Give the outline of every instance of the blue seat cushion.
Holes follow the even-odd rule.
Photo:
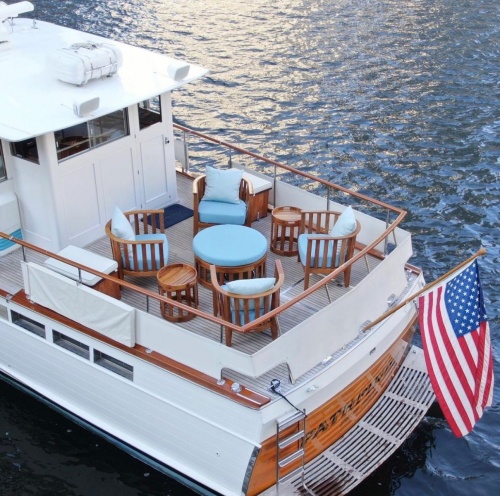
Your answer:
[[[303,265],[306,265],[308,238],[311,237],[330,237],[330,235],[312,234],[301,234],[298,239],[298,248],[300,260]],[[324,251],[324,245],[325,241],[320,240],[319,252],[321,259],[321,266],[325,268],[333,268],[332,259],[333,255],[334,241],[332,240],[328,241],[327,261],[325,265],[322,264],[322,260]],[[311,250],[311,267],[313,267],[315,263],[315,259],[316,241],[313,240]],[[335,266],[339,266],[340,254],[342,246],[340,241],[337,246],[337,253]]]
[[[136,241],[147,240],[163,240],[163,245],[155,244],[155,245],[147,245],[146,255],[147,255],[146,265],[148,270],[158,270],[162,268],[160,264],[160,246],[163,246],[164,265],[166,264],[168,259],[168,243],[166,235],[161,233],[157,233],[155,234],[144,234],[136,236]],[[129,264],[130,270],[137,270],[144,271],[144,266],[142,246],[137,249],[138,265],[138,270],[134,266],[133,252],[129,251]],[[155,260],[157,266],[153,268],[152,264],[151,249],[152,246],[154,246],[155,252]]]
[[[199,204],[198,211],[200,221],[204,223],[217,224],[223,224],[244,225],[246,218],[246,204],[241,200],[236,203],[231,203],[205,200],[201,200]]]

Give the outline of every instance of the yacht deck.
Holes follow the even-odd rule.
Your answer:
[[[166,229],[169,246],[169,263],[194,263],[194,255],[192,250],[193,220],[190,218]],[[279,317],[280,332],[284,333],[323,308],[329,303],[327,293],[323,287],[283,312]],[[24,252],[19,249],[0,259],[0,288],[14,295],[23,287],[20,261]],[[285,303],[303,292],[303,282],[304,274],[302,266],[296,257],[279,256],[282,263],[285,275],[285,281],[281,291],[281,303]],[[233,333],[233,348],[248,354],[254,353],[271,341],[270,330],[262,333],[247,335]],[[136,308],[160,317],[159,301],[153,298],[147,298],[142,294],[125,287],[122,292],[122,301]],[[202,317],[197,317],[189,321],[176,324],[181,327],[219,342],[221,338],[220,325]],[[351,288],[358,284],[368,273],[368,264],[372,270],[379,262],[377,258],[369,256],[369,260],[361,259],[354,264],[351,274]],[[179,173],[177,177],[180,203],[192,209],[192,178]],[[199,309],[213,316],[213,305],[212,292],[199,284]],[[106,257],[112,258],[108,237],[104,236],[84,248]],[[351,289],[344,287],[342,276],[336,281],[329,282],[329,291],[332,301],[347,293]],[[270,379],[278,376],[285,380],[288,376],[284,365],[282,371],[270,370],[270,376],[259,378],[258,390],[267,392]],[[156,278],[127,278],[128,281],[157,294],[158,288]],[[252,227],[262,233],[269,242],[271,227],[271,214],[253,223]],[[266,269],[269,277],[273,276],[275,260],[278,256],[268,249]],[[27,261],[42,263],[47,257],[32,250],[25,250]],[[311,275],[311,285],[319,280],[319,276]],[[240,379],[237,374],[231,373],[229,377],[236,381]]]

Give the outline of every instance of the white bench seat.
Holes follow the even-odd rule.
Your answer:
[[[91,268],[108,275],[117,271],[118,265],[116,261],[93,253],[84,249],[71,245],[69,245],[56,254],[60,256]],[[44,263],[46,267],[74,280],[80,281],[80,271],[81,273],[81,282],[87,286],[100,290],[97,286],[103,279],[98,276],[83,270],[81,271],[76,267],[52,258],[48,258]],[[117,295],[114,291],[112,296]],[[107,293],[109,291],[102,291]]]

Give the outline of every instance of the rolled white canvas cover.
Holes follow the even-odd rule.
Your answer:
[[[37,303],[131,348],[135,345],[135,309],[128,305],[116,299],[94,290],[42,266],[30,262],[23,264],[23,274],[25,291],[31,301]]]

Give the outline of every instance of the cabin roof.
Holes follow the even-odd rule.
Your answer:
[[[19,141],[76,125],[80,123],[112,112],[172,90],[201,77],[208,72],[205,68],[191,64],[187,76],[181,80],[175,80],[168,75],[168,68],[177,62],[173,58],[148,50],[131,46],[101,37],[45,22],[22,18],[15,18],[4,41],[0,43],[0,64],[2,71],[0,82],[0,137],[9,141]],[[60,81],[56,78],[47,61],[48,55],[59,49],[68,48],[75,43],[106,43],[118,46],[123,58],[123,64],[114,76],[91,80],[80,86]],[[91,99],[99,97],[99,107],[90,114],[79,118],[73,111],[73,102]]]

